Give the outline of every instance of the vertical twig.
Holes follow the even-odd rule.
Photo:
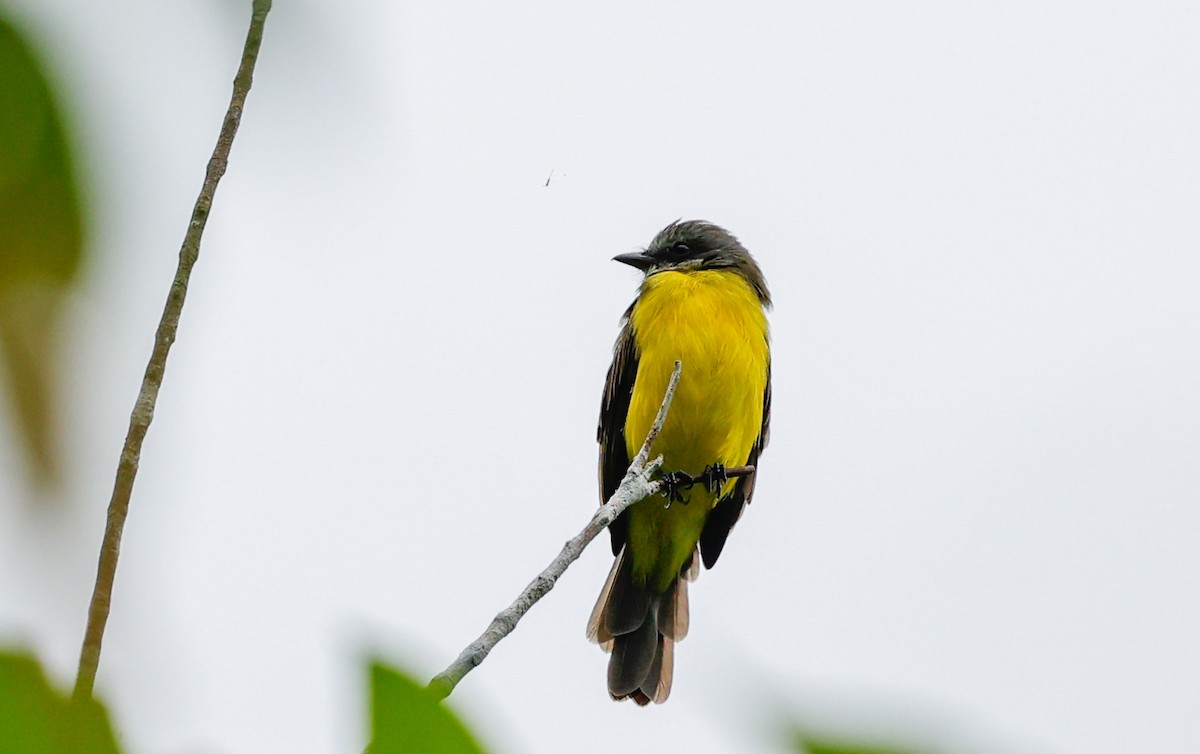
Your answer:
[[[440,699],[448,696],[467,673],[482,662],[498,642],[514,630],[517,623],[555,584],[571,563],[577,560],[587,545],[631,505],[662,490],[662,481],[651,481],[652,476],[662,463],[662,456],[648,461],[651,448],[664,423],[679,380],[682,364],[677,360],[656,417],[640,450],[631,463],[621,484],[606,503],[600,506],[582,531],[566,543],[560,552],[542,572],[527,586],[511,605],[497,614],[483,634],[468,646],[447,669],[433,678],[428,685],[429,690]]]
[[[98,666],[103,635],[110,609],[111,595],[119,554],[120,543],[144,439],[152,419],[157,396],[163,379],[168,352],[174,342],[192,268],[197,261],[201,239],[211,207],[216,188],[227,167],[231,146],[240,122],[246,97],[251,87],[253,71],[261,44],[265,19],[271,7],[271,0],[254,0],[250,25],[239,68],[234,80],[232,97],[180,250],[178,266],[156,334],[152,352],[131,417],[126,439],[121,453],[107,518],[74,690],[76,700],[91,698]]]

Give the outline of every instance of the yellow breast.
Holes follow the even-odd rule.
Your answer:
[[[626,444],[631,457],[635,454],[653,421],[676,360],[682,361],[683,369],[671,411],[654,450],[665,455],[664,469],[698,473],[711,463],[744,464],[761,427],[768,358],[767,326],[762,307],[750,286],[738,274],[727,271],[669,272],[649,276],[631,313],[631,322],[639,354],[639,367],[626,424]]]
[[[659,272],[648,277],[629,317],[639,354],[639,365],[625,427],[626,446],[631,458],[637,452],[656,414],[676,360],[682,361],[683,369],[670,412],[652,452],[664,456],[663,470],[697,474],[716,462],[730,467],[745,464],[761,429],[769,357],[767,324],[762,306],[752,288],[736,272],[720,270]],[[694,549],[704,521],[716,498],[694,487],[686,504],[664,508],[661,499],[647,499],[633,508],[630,519],[630,539],[636,574],[656,584],[669,582]],[[732,480],[720,494],[732,491]]]

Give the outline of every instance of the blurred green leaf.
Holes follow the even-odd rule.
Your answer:
[[[811,737],[805,734],[797,734],[795,739],[796,743],[796,750],[801,754],[918,754],[912,750],[883,745],[858,743]]]
[[[117,754],[118,750],[106,713],[97,701],[75,702],[60,694],[50,685],[37,661],[29,655],[0,651],[0,754]]]
[[[371,742],[367,750],[369,754],[483,754],[483,750],[461,721],[423,686],[400,672],[375,661],[370,667],[371,687]]]
[[[58,355],[57,327],[66,290],[78,271],[83,253],[83,223],[78,191],[65,134],[48,79],[20,32],[0,17],[0,351],[19,434],[27,448],[32,476],[39,482],[54,482],[59,466],[54,425]]]

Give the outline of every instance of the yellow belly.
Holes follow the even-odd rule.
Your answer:
[[[663,472],[682,471],[696,475],[715,462],[730,466],[745,464],[761,429],[769,357],[766,319],[757,296],[738,274],[727,271],[660,272],[647,278],[630,317],[639,353],[639,366],[624,430],[630,458],[637,452],[652,424],[676,360],[682,361],[683,368],[670,413],[651,453],[664,456]],[[706,518],[718,498],[699,486],[683,493],[687,502],[668,505],[660,494],[644,500],[630,508],[628,540],[635,580],[661,592],[670,585],[697,543]],[[719,495],[730,494],[734,481],[729,481]]]

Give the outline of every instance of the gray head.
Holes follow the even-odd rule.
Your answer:
[[[675,221],[659,232],[644,251],[616,256],[616,260],[645,271],[647,276],[670,270],[683,271],[725,269],[739,273],[754,290],[762,304],[768,308],[771,304],[770,297],[762,272],[751,255],[733,235],[718,226],[704,221]]]

